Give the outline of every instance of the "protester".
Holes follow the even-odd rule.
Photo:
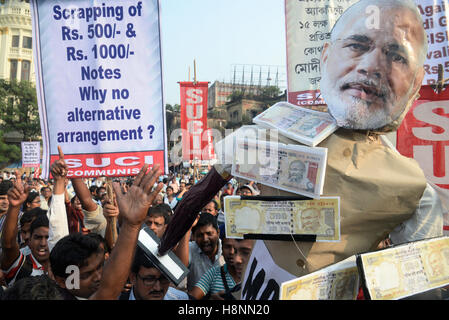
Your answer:
[[[48,210],[49,204],[49,202],[52,196],[52,190],[49,186],[45,186],[41,188],[40,193],[41,191],[40,200],[40,207],[44,210]]]
[[[144,165],[127,194],[123,194],[119,183],[114,183],[113,188],[117,198],[117,202],[122,221],[120,233],[107,263],[103,266],[105,256],[99,241],[88,235],[72,234],[61,240],[55,247],[51,258],[52,268],[57,283],[74,297],[78,299],[102,300],[107,299],[117,299],[125,284],[128,277],[137,243],[137,239],[140,228],[145,219],[148,210],[158,192],[162,189],[162,184],[152,191],[151,187],[160,175],[159,166],[155,165],[147,174],[148,165]],[[74,265],[79,267],[81,273],[79,289],[75,289],[68,281],[69,277],[65,272],[68,265]],[[81,257],[76,255],[78,243],[85,241],[91,243],[85,246],[90,249],[85,251]],[[72,245],[71,241],[77,237],[79,238]]]
[[[0,240],[1,238],[4,223],[6,218],[6,214],[8,210],[9,204],[7,193],[11,186],[11,184],[9,181],[5,180],[0,183]],[[1,246],[0,244],[0,257],[1,255]]]
[[[9,287],[16,281],[24,277],[44,274],[49,272],[49,253],[57,241],[68,234],[68,226],[64,203],[64,177],[61,173],[66,169],[58,159],[51,165],[51,172],[55,179],[55,185],[54,194],[47,214],[38,214],[30,224],[29,239],[27,244],[31,252],[29,253],[20,250],[20,245],[17,239],[18,230],[17,223],[20,208],[29,196],[31,186],[23,184],[20,176],[14,184],[14,186],[8,193],[9,207],[6,218],[2,240],[3,254],[1,260],[1,267],[5,275],[6,281]],[[35,212],[39,212],[40,208],[34,208]]]
[[[65,203],[66,209],[69,228],[69,233],[88,233],[89,231],[84,225],[84,216],[79,198],[75,195],[70,199],[66,188],[65,195]]]
[[[166,193],[164,199],[164,203],[168,204],[172,210],[174,209],[177,204],[178,200],[177,200],[172,187],[171,186],[167,186],[166,189]]]
[[[166,229],[169,222],[172,211],[169,205],[165,204],[160,204],[155,206],[151,206],[148,211],[147,216],[145,220],[145,224],[160,238],[161,238]]]
[[[222,266],[225,262],[222,253],[221,242],[219,238],[219,230],[216,217],[208,213],[202,213],[190,229],[181,240],[178,246],[174,251],[183,263],[189,268],[189,272],[187,276],[187,290],[190,292],[201,277],[206,271],[215,266]],[[192,233],[194,241],[189,241]]]
[[[32,191],[30,192],[29,192],[28,196],[23,206],[23,212],[33,209],[37,207],[41,208],[41,201],[42,201],[38,192]],[[48,206],[47,204],[47,209],[43,209],[45,210],[48,210]]]
[[[211,200],[202,210],[201,212],[203,213],[204,212],[208,213],[216,217],[217,219],[217,223],[220,225],[224,224],[224,220],[225,220],[223,212],[219,210],[219,206],[217,201],[215,200]]]
[[[142,249],[138,248],[136,250],[134,261],[131,269],[130,278],[132,284],[132,288],[129,292],[121,293],[120,300],[188,300],[189,298],[187,294],[170,286],[170,280],[166,278],[154,264],[146,256]]]

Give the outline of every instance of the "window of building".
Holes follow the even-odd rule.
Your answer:
[[[12,44],[11,46],[16,48],[19,47],[20,40],[20,36],[18,35],[13,35],[12,38]]]
[[[23,48],[30,49],[32,48],[32,37],[24,36],[23,39]]]
[[[10,60],[10,80],[17,80],[17,76],[18,60]]]
[[[30,81],[30,61],[24,60],[22,61],[21,70],[21,80],[24,81]]]

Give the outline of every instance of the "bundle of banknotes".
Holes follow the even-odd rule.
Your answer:
[[[310,200],[262,200],[258,197],[243,199],[239,196],[229,196],[224,198],[225,222],[226,238],[244,238],[245,234],[297,235],[316,235],[316,241],[321,242],[340,241],[340,218],[339,209],[340,201],[339,197],[324,197],[320,199]]]
[[[254,123],[259,124],[265,127],[279,130],[281,134],[294,140],[309,146],[315,146],[331,134],[338,128],[334,119],[327,113],[300,107],[287,102],[278,102],[253,119]]]
[[[326,170],[327,156],[327,148],[312,148],[299,145],[289,145],[267,141],[248,139],[236,139],[235,148],[235,155],[234,162],[232,166],[232,175],[279,189],[306,196],[311,198],[318,199],[323,191],[324,179]]]

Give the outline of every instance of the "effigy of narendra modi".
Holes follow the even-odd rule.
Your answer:
[[[335,120],[339,128],[317,146],[327,148],[327,165],[322,196],[340,196],[340,242],[275,241],[263,240],[276,265],[295,277],[300,277],[339,262],[356,254],[375,250],[384,239],[389,238],[393,244],[397,244],[435,237],[443,236],[443,212],[441,200],[435,188],[427,181],[416,160],[401,156],[386,138],[385,134],[396,131],[407,112],[417,98],[424,75],[423,66],[427,51],[427,38],[419,11],[412,0],[361,0],[350,7],[342,14],[333,27],[330,41],[324,45],[321,57],[321,76],[320,89],[330,114]],[[215,166],[213,170],[205,179],[212,181],[214,174],[223,178],[223,185],[230,175],[229,166],[223,163]],[[294,194],[261,184],[260,193],[265,196],[294,196]],[[374,26],[366,22],[372,12],[367,13],[367,6],[375,6],[378,10],[378,24]],[[232,156],[228,149],[224,157]]]

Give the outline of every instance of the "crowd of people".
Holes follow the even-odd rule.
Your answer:
[[[232,179],[198,214],[198,218],[173,251],[188,268],[189,272],[184,280],[176,286],[160,271],[137,245],[137,233],[145,223],[160,239],[163,235],[178,203],[182,200],[184,194],[204,176],[193,174],[192,168],[185,168],[165,175],[155,167],[147,174],[144,168],[136,177],[104,178],[67,178],[67,167],[61,154],[60,159],[51,165],[52,180],[38,179],[24,173],[5,171],[0,175],[0,227],[1,247],[0,295],[2,300],[39,299],[58,300],[89,299],[162,300],[237,299],[232,293],[240,288],[241,277],[252,250],[253,240],[239,240],[226,238],[224,219],[224,197],[228,195],[259,195],[257,184]]]

